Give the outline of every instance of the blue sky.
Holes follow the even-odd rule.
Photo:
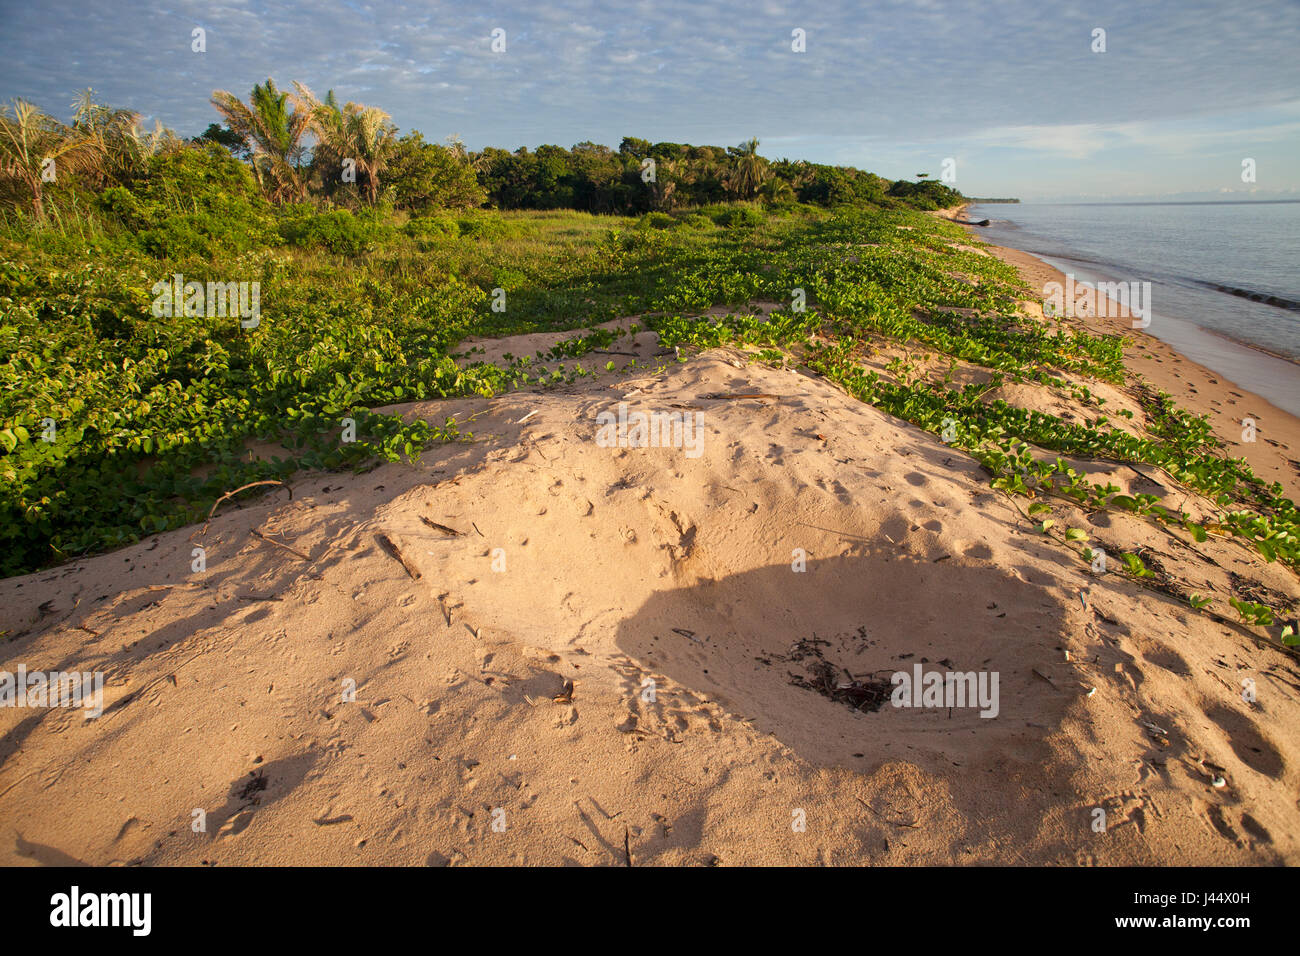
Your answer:
[[[1025,199],[1300,198],[1300,4],[1294,0],[1145,0],[1116,3],[1035,0],[775,3],[654,0],[627,3],[525,2],[368,2],[345,0],[279,3],[232,0],[104,0],[0,0],[0,99],[27,98],[64,118],[75,91],[92,85],[106,103],[132,108],[185,134],[195,135],[217,118],[207,100],[215,88],[246,94],[266,76],[384,108],[403,129],[418,128],[432,141],[457,132],[471,148],[594,141],[616,146],[623,136],[727,146],[757,135],[762,155],[855,165],[894,178],[940,173],[944,158],[956,159],[956,187],[973,196],[1019,196]],[[191,52],[191,30],[205,29],[207,52]],[[1256,183],[1240,181],[1245,157],[1256,162]],[[505,30],[506,52],[491,51],[492,29]],[[806,53],[791,51],[791,32],[806,31]],[[1096,28],[1106,30],[1106,53],[1092,52]]]

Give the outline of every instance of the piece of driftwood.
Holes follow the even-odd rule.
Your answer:
[[[449,535],[454,536],[460,536],[464,533],[421,516],[420,519],[425,525]]]
[[[398,546],[385,534],[381,532],[376,534],[376,538],[384,550],[401,563],[409,576],[414,580],[420,580],[421,572],[408,561]]]

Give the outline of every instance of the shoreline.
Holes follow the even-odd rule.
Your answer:
[[[1177,315],[1166,315],[1161,317],[1183,324],[1196,333],[1227,343],[1234,348],[1300,368],[1300,355],[1291,355],[1243,338],[1236,337],[1223,330],[1202,325]],[[990,220],[973,221],[969,217],[968,212],[976,203],[967,202],[935,213],[956,224],[969,227],[988,225]],[[1034,253],[1027,253],[1060,270],[1052,260],[1059,259],[1068,263],[1067,267],[1076,274],[1096,272],[1093,264],[1087,261],[1076,261],[1067,256],[1052,257]],[[1107,281],[1102,277],[1094,275],[1086,281]],[[1289,413],[1300,416],[1300,408],[1296,408]],[[1230,371],[1219,374],[1231,375]]]
[[[1266,482],[1279,482],[1292,500],[1300,499],[1300,418],[1225,375],[1203,366],[1146,330],[1132,328],[1127,310],[1112,300],[1111,316],[1084,315],[1075,321],[1092,333],[1121,334],[1131,341],[1125,357],[1129,373],[1170,394],[1179,406],[1196,414],[1208,416],[1215,435],[1223,441],[1226,455],[1244,458],[1258,476]],[[1040,289],[1050,282],[1065,283],[1065,273],[1036,255],[981,240],[992,255],[1015,268],[1031,289]],[[1255,420],[1255,441],[1244,441],[1243,419]],[[1224,336],[1216,337],[1262,355],[1269,354]],[[950,219],[979,239],[979,231],[956,218]],[[1040,302],[1030,302],[1031,314],[1042,316]],[[957,208],[955,215],[962,215],[969,204]]]
[[[1285,363],[1300,370],[1300,358],[1281,352],[1242,338],[1236,338],[1220,329],[1197,324],[1173,315],[1164,314],[1152,317],[1180,323],[1200,334],[1225,344],[1234,349],[1243,350],[1251,354]],[[1091,263],[1081,262],[1062,256],[1056,257],[1043,255],[1038,253],[1027,253],[1061,272],[1061,268],[1056,262],[1063,262],[1076,275],[1076,281],[1103,282],[1108,280],[1093,271]]]

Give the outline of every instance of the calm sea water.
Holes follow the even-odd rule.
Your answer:
[[[1276,203],[1058,204],[981,204],[968,210],[970,219],[990,219],[990,227],[976,231],[987,241],[1033,253],[1082,281],[1151,281],[1152,323],[1146,331],[1169,343],[1182,353],[1292,413],[1300,416],[1300,353],[1300,202]],[[1259,349],[1291,361],[1265,355]]]

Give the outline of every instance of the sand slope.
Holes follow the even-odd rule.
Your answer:
[[[968,457],[800,372],[740,364],[717,350],[633,379],[605,376],[557,391],[407,406],[410,415],[473,417],[474,442],[431,449],[419,465],[387,465],[363,475],[310,475],[243,508],[226,504],[205,533],[194,527],[45,573],[0,582],[0,627],[26,633],[0,646],[0,669],[98,668],[108,673],[108,711],[94,722],[68,710],[0,709],[0,862],[194,864],[641,864],[1266,863],[1300,862],[1300,673],[1292,659],[1112,575],[1095,577],[1059,547],[1035,535]],[[1000,714],[891,708],[865,714],[790,681],[813,676],[818,657],[860,680],[922,665],[1000,673]],[[630,409],[704,412],[703,450],[597,447],[595,415],[628,396]],[[207,547],[207,573],[189,573],[194,544]],[[1240,699],[1244,677],[1257,682],[1258,703]],[[207,832],[191,831],[193,809],[206,810]],[[1096,807],[1107,810],[1107,832],[1091,830]],[[791,570],[795,548],[807,552],[806,572]],[[357,686],[355,702],[339,700],[348,678]],[[715,398],[716,394],[762,393],[776,398]]]

